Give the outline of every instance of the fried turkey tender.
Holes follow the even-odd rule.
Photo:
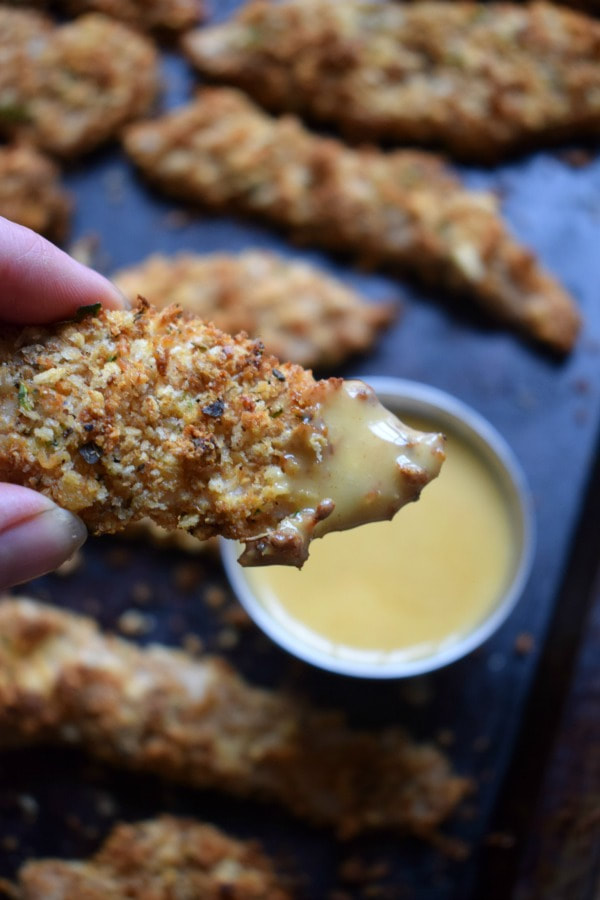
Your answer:
[[[16,900],[131,900],[269,900],[290,900],[292,895],[276,872],[273,864],[256,842],[236,840],[214,827],[187,819],[163,815],[156,819],[133,823],[119,823],[112,830],[98,851],[87,861],[65,861],[57,859],[30,860],[18,871],[17,882],[11,895]]]
[[[339,713],[318,711],[284,694],[254,687],[242,680],[226,662],[216,657],[193,658],[182,652],[155,645],[143,649],[121,639],[101,634],[93,620],[22,598],[4,598],[0,606],[0,745],[5,747],[27,743],[54,742],[81,746],[92,756],[118,766],[152,773],[197,788],[215,788],[241,796],[278,801],[295,815],[315,824],[332,827],[343,838],[376,828],[397,828],[428,837],[453,812],[471,784],[453,772],[446,758],[433,746],[415,743],[398,729],[372,732],[350,730]]]
[[[340,378],[316,382],[310,372],[264,353],[261,342],[227,335],[211,325],[187,316],[176,306],[159,311],[142,302],[137,309],[116,312],[85,306],[78,320],[45,327],[5,328],[0,340],[0,480],[21,484],[50,496],[57,504],[79,515],[93,533],[114,532],[145,517],[170,530],[179,527],[201,539],[219,535],[247,542],[244,562],[302,564],[315,527],[334,513],[336,529],[391,516],[405,503],[417,499],[424,485],[437,474],[444,457],[442,437],[402,429],[401,444],[390,444],[389,470],[373,472],[366,468],[356,494],[357,476],[339,468],[336,442],[358,443],[363,433],[373,442],[368,424],[359,425],[360,416],[378,405],[372,391],[361,384],[359,397],[346,401],[346,385]],[[341,399],[353,404],[354,416],[339,436],[328,427],[327,409]],[[344,514],[346,496],[332,489],[328,474],[352,480],[353,506]]]
[[[388,155],[372,149],[352,150],[333,140],[310,134],[294,117],[271,118],[235,89],[204,89],[195,101],[153,121],[134,124],[124,131],[126,152],[147,177],[168,194],[188,202],[197,202],[215,210],[232,210],[261,217],[289,229],[298,240],[355,254],[364,261],[404,269],[438,288],[468,296],[495,317],[562,352],[572,348],[580,326],[579,315],[571,298],[539,265],[534,256],[511,237],[497,212],[498,200],[490,193],[468,191],[437,156],[415,151],[397,151]]]
[[[233,334],[243,330],[253,337],[260,337],[268,351],[282,359],[307,367],[335,366],[353,353],[365,351],[372,346],[380,329],[391,322],[394,315],[394,305],[367,303],[357,294],[335,279],[302,262],[288,260],[267,252],[253,249],[236,256],[222,254],[204,255],[183,253],[171,258],[160,255],[151,256],[145,262],[114,274],[113,280],[125,295],[134,299],[140,294],[160,309],[174,302],[203,319],[214,323],[218,328]]]
[[[187,56],[204,75],[239,86],[271,109],[304,113],[318,121],[335,123],[350,138],[433,144],[444,147],[457,156],[476,161],[494,161],[513,150],[562,138],[577,138],[597,134],[600,128],[600,23],[582,14],[543,1],[529,4],[455,2],[383,3],[378,0],[284,0],[278,3],[255,0],[242,7],[231,21],[191,32],[183,41]]]
[[[59,243],[66,235],[70,218],[71,202],[68,193],[61,187],[59,170],[49,158],[29,146],[12,144],[0,147],[0,215],[44,235]]]
[[[152,42],[123,25],[99,14],[88,14],[71,23],[57,27],[36,12],[0,7],[0,51],[2,58],[0,77],[0,132],[23,137],[45,151],[68,159],[89,151],[116,135],[124,124],[147,112],[153,103],[158,92],[158,55]]]

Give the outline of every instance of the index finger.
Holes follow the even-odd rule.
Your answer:
[[[25,227],[16,224],[0,216],[0,322],[16,324],[43,324],[71,317],[79,307],[99,303],[108,308],[117,309],[126,306],[126,300],[110,282],[98,273],[84,266],[36,233]]]

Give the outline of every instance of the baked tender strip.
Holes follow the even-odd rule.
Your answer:
[[[456,2],[389,3],[376,0],[285,0],[277,3],[255,0],[243,7],[231,21],[191,32],[184,40],[184,49],[194,65],[205,75],[240,86],[272,109],[302,112],[317,120],[336,123],[347,135],[359,140],[380,139],[441,145],[459,157],[480,161],[496,160],[508,151],[553,140],[594,135],[600,130],[600,23],[582,14],[543,1],[527,4]]]
[[[253,250],[236,256],[223,254],[203,255],[186,253],[170,258],[159,255],[152,256],[142,263],[115,274],[112,278],[125,295],[134,300],[140,294],[160,309],[174,302],[232,335],[243,330],[253,337],[260,337],[268,351],[282,359],[308,367],[336,366],[353,353],[365,351],[372,346],[380,329],[391,322],[394,316],[394,304],[367,303],[360,296],[337,280],[305,263],[286,259],[265,251]]]
[[[48,157],[25,145],[12,144],[0,147],[0,215],[45,235],[58,243],[64,238],[68,229],[71,207],[69,196],[59,183],[60,176],[58,168]]]
[[[98,851],[87,861],[67,861],[56,859],[31,860],[22,865],[10,896],[17,900],[127,900],[235,900],[291,900],[292,894],[277,873],[272,862],[263,852],[257,842],[236,840],[210,825],[198,823],[192,820],[164,815],[156,819],[131,824],[119,823],[112,830]]]
[[[205,16],[204,0],[59,0],[59,6],[66,12],[77,15],[88,12],[98,12],[121,20],[134,27],[150,31],[178,32],[193,27]]]
[[[471,786],[468,781],[454,774],[446,758],[433,746],[415,743],[397,729],[369,733],[349,729],[340,713],[317,711],[281,693],[249,686],[220,658],[194,659],[182,652],[155,645],[143,649],[116,637],[102,635],[93,620],[22,598],[5,598],[0,604],[0,744],[6,746],[48,741],[80,745],[95,757],[119,766],[153,773],[198,788],[218,788],[238,795],[279,801],[294,814],[317,825],[331,826],[344,837],[374,828],[397,827],[426,837],[448,817]]]
[[[135,310],[105,311],[99,305],[83,308],[78,320],[47,327],[5,328],[0,339],[0,480],[22,484],[51,496],[57,504],[78,514],[94,533],[114,532],[145,516],[166,528],[183,528],[201,539],[217,535],[247,541],[243,562],[303,564],[311,537],[390,517],[405,503],[417,499],[423,486],[437,474],[444,457],[443,436],[408,429],[380,405],[373,391],[361,382],[315,381],[310,372],[264,353],[261,342],[227,335],[210,325],[187,316],[176,306],[158,312],[143,303]]]
[[[154,45],[148,39],[110,18],[97,14],[83,16],[72,23],[56,27],[48,19],[33,11],[0,7],[0,51],[2,58],[0,77],[0,132],[26,138],[40,148],[63,157],[72,157],[88,151],[114,136],[125,123],[147,112],[155,99],[158,88],[158,58]]]
[[[125,149],[144,174],[172,196],[217,210],[231,209],[261,217],[288,228],[299,240],[354,253],[367,262],[402,268],[438,287],[469,296],[492,314],[561,352],[572,348],[581,322],[574,303],[564,290],[508,232],[498,214],[498,200],[490,193],[468,191],[435,155],[403,150],[387,154],[372,149],[354,150],[306,131],[294,117],[271,118],[235,89],[204,89],[195,101],[153,121],[136,124],[125,130]]]

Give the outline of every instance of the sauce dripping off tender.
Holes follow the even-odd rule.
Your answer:
[[[360,530],[332,535],[313,547],[309,561],[301,572],[277,566],[264,570],[249,571],[246,575],[252,589],[272,616],[302,641],[337,656],[372,662],[389,660],[390,654],[406,660],[426,657],[464,637],[486,618],[508,584],[516,552],[508,507],[496,479],[481,455],[460,437],[450,431],[443,476],[425,492],[421,500],[392,522],[369,525]],[[433,423],[418,423],[426,428]]]
[[[437,476],[445,456],[443,434],[425,433],[407,426],[382,406],[372,389],[360,381],[334,382],[320,405],[319,413],[327,438],[327,448],[319,461],[289,454],[285,461],[282,490],[297,512],[281,520],[277,530],[248,542],[240,560],[243,565],[268,564],[273,554],[280,560],[301,566],[308,555],[308,545],[313,537],[321,537],[329,532],[350,529],[363,524],[390,519],[405,504],[418,498],[424,486]]]

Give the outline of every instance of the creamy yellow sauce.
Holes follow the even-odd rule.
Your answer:
[[[327,445],[316,460],[312,449],[310,455],[289,453],[285,460],[285,469],[279,482],[282,494],[295,509],[294,514],[283,519],[276,529],[247,543],[247,549],[239,560],[244,565],[286,563],[301,566],[307,557],[310,540],[330,532],[352,528],[367,523],[391,519],[402,506],[417,498],[425,485],[437,476],[444,459],[444,437],[439,433],[424,433],[408,426],[382,406],[372,388],[360,381],[332,381],[323,383],[328,390],[319,406],[323,426],[327,434]]]
[[[509,513],[502,492],[486,462],[460,437],[450,431],[446,447],[446,460],[440,477],[428,487],[417,503],[408,505],[392,522],[371,524],[352,531],[332,534],[313,544],[309,560],[301,571],[279,566],[248,571],[245,575],[262,603],[277,620],[304,641],[341,656],[370,659],[393,654],[407,659],[427,656],[464,636],[481,622],[499,598],[510,576],[515,550]],[[428,421],[410,423],[427,430],[437,430],[437,423]]]

